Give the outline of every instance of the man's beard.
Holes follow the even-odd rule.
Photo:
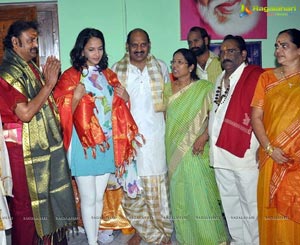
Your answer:
[[[207,46],[203,43],[200,47],[194,47],[191,49],[195,56],[197,57],[203,55],[205,52],[206,51],[208,50]]]

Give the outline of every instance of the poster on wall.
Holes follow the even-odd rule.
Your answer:
[[[248,63],[250,64],[254,64],[260,66],[262,66],[262,56],[261,45],[261,41],[248,41],[246,42],[246,46],[248,57]],[[211,43],[209,49],[217,55],[219,55],[221,43]]]
[[[267,16],[265,12],[261,11],[262,7],[267,5],[267,0],[191,0],[180,0],[180,11],[181,33],[181,40],[186,40],[189,29],[194,26],[199,26],[206,29],[212,40],[222,40],[225,35],[229,34],[242,36],[245,39],[263,39],[267,38]]]

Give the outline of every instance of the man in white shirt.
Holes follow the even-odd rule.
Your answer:
[[[150,52],[151,43],[147,32],[141,29],[134,29],[127,35],[126,50],[128,51],[120,61],[113,65],[112,69],[117,73],[119,79],[123,86],[116,89],[117,94],[130,104],[131,112],[145,141],[142,147],[137,148],[136,164],[137,170],[137,176],[136,180],[129,183],[133,187],[136,183],[140,183],[135,190],[142,190],[133,195],[127,184],[125,187],[123,206],[125,212],[132,225],[136,229],[136,233],[128,244],[138,244],[142,240],[148,243],[166,243],[170,242],[171,235],[173,228],[170,219],[170,212],[168,196],[167,173],[164,138],[165,130],[163,94],[164,83],[169,80],[169,73],[166,64],[161,61],[156,59]],[[125,176],[132,176],[134,169],[131,168]]]
[[[189,49],[193,51],[193,52],[197,58],[197,74],[200,79],[207,80],[215,84],[216,79],[222,71],[221,65],[218,56],[209,50],[210,38],[206,30],[203,28],[197,26],[193,26],[189,31],[187,38]]]
[[[237,36],[227,35],[223,41],[220,50],[220,57],[222,66],[224,70],[217,80],[216,84],[214,105],[210,113],[209,125],[210,145],[210,156],[211,164],[215,169],[216,179],[220,193],[221,199],[232,240],[231,244],[258,244],[257,203],[256,192],[258,176],[258,167],[256,157],[256,153],[258,146],[258,142],[252,130],[250,120],[251,102],[256,84],[259,76],[263,71],[260,67],[247,64],[247,53],[245,41],[241,36]]]

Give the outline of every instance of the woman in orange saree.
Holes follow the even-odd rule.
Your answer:
[[[290,29],[282,31],[278,34],[275,45],[275,56],[278,62],[281,66],[272,70],[267,71],[260,76],[252,102],[252,123],[253,129],[261,145],[259,153],[259,164],[260,171],[258,185],[258,203],[259,225],[260,244],[300,244],[300,136],[300,31],[296,29]]]

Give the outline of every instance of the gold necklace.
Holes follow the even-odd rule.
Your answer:
[[[283,68],[280,72],[281,76],[281,79],[287,80],[286,76],[283,70]],[[290,89],[296,85],[298,85],[296,83],[288,82],[288,85]]]

